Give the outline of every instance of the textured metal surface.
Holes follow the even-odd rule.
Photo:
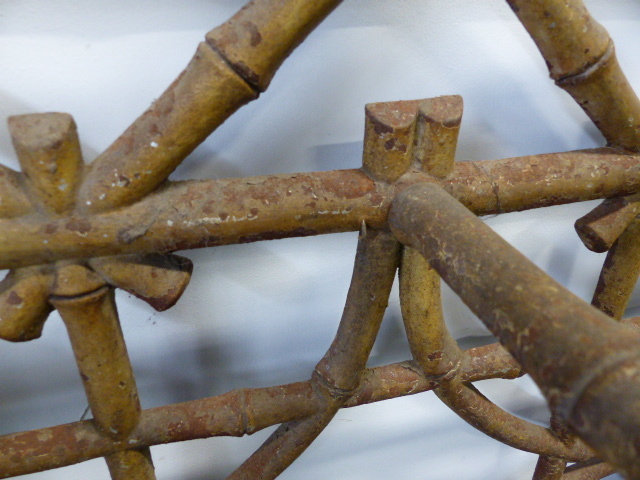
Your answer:
[[[546,59],[552,78],[581,105],[609,143],[602,148],[478,162],[453,162],[463,112],[461,96],[369,104],[366,108],[362,169],[203,181],[169,182],[168,175],[232,113],[266,89],[280,64],[340,1],[253,0],[225,24],[209,32],[184,72],[110,147],[88,166],[83,163],[74,121],[69,115],[54,113],[10,117],[8,125],[22,172],[0,168],[0,267],[12,269],[0,285],[0,337],[11,342],[37,339],[50,312],[56,308],[65,322],[94,419],[0,436],[0,477],[6,478],[104,457],[113,479],[155,479],[149,446],[213,436],[240,436],[280,424],[266,442],[229,479],[275,479],[313,442],[340,409],[431,390],[461,418],[489,436],[515,448],[540,455],[533,479],[601,478],[615,469],[630,478],[639,478],[640,333],[635,319],[620,322],[640,268],[638,249],[637,192],[640,188],[640,104],[616,61],[612,40],[579,0],[507,1]],[[177,250],[359,230],[359,244],[347,300],[335,338],[306,382],[256,389],[240,389],[218,396],[141,411],[133,372],[119,324],[113,288],[127,290],[160,311],[172,307],[187,287],[194,265],[173,253]],[[535,267],[476,217],[600,198],[607,200],[575,226],[590,249],[609,251],[591,306],[578,299]],[[529,372],[547,398],[553,416],[547,429],[504,411],[481,394],[471,382],[491,378],[514,378]],[[413,360],[372,369],[366,368],[398,269],[403,320]],[[441,276],[502,342],[462,351],[443,322],[440,288]]]

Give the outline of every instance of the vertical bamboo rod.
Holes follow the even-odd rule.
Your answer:
[[[442,375],[458,368],[457,364],[465,357],[446,327],[442,311],[440,285],[440,277],[419,252],[410,247],[404,247],[400,271],[400,300],[403,319],[407,336],[413,356],[427,375]],[[457,142],[461,121],[463,105],[461,96],[445,96],[417,101],[414,121],[415,126],[410,139],[412,147],[411,153],[414,168],[440,178],[445,178],[453,172]]]
[[[410,247],[404,247],[400,272],[400,294],[402,315],[412,354],[426,375],[440,375],[450,372],[460,360],[462,356],[459,347],[445,326],[442,309],[440,290],[440,277],[419,252]]]
[[[44,113],[23,115],[10,117],[8,122],[13,144],[26,180],[25,183],[32,198],[38,200],[41,206],[51,213],[61,214],[68,211],[73,207],[76,191],[81,178],[83,163],[80,145],[74,120],[70,115],[62,113]]]
[[[81,265],[70,264],[59,268],[51,302],[59,312],[66,326],[95,423],[105,435],[120,440],[129,436],[139,423],[141,409],[135,379],[120,326],[115,301],[113,289],[105,286],[105,282],[98,276]],[[149,449],[123,451],[105,457],[113,480],[137,479],[150,480],[156,479]]]

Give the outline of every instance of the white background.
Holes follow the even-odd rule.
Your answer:
[[[171,178],[218,178],[359,167],[365,103],[461,93],[466,103],[458,151],[458,160],[490,159],[593,147],[603,144],[602,138],[571,99],[554,85],[537,50],[504,1],[348,0],[286,61],[266,93],[232,117],[186,160]],[[144,408],[219,394],[237,387],[256,387],[307,379],[334,336],[348,286],[355,250],[355,233],[184,252],[196,265],[191,285],[175,309],[159,314],[127,294],[119,294],[119,309]],[[241,0],[139,0],[135,1],[57,0],[0,0],[0,116],[45,111],[69,112],[76,118],[86,162],[96,157],[155,99],[185,66],[206,32],[224,21],[245,3]],[[507,448],[473,430],[442,406],[430,392],[416,396],[342,411],[302,458],[282,475],[282,479],[529,479],[537,457]],[[49,319],[42,338],[25,344],[0,343],[0,434],[79,420],[87,406],[62,323],[55,314]],[[591,203],[486,219],[491,225],[532,260],[580,296],[589,301],[603,257],[586,251],[573,232],[572,223],[598,203]],[[152,448],[159,479],[223,479],[265,439],[269,431],[240,439],[212,439]],[[586,4],[614,38],[621,63],[635,88],[640,89],[640,58],[637,54],[640,3],[634,0],[590,0]],[[546,412],[534,385],[525,380],[484,382],[479,387],[508,410],[538,422],[546,422]],[[370,362],[379,365],[409,358],[394,297]],[[447,321],[454,334],[468,346],[487,332],[449,291],[445,295]],[[102,459],[72,467],[23,477],[28,479],[109,478]],[[6,127],[0,126],[0,161],[17,169]]]

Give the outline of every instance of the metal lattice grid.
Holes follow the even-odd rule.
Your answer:
[[[606,347],[618,355],[616,362],[633,362],[634,334],[612,327],[611,323],[563,293],[553,286],[502,245],[486,265],[481,257],[497,244],[491,234],[434,185],[439,183],[476,214],[500,213],[556,203],[629,194],[635,191],[633,146],[635,97],[627,91],[615,66],[608,37],[583,14],[567,26],[566,42],[582,41],[581,57],[567,56],[562,34],[547,46],[546,19],[565,20],[563,7],[548,5],[538,13],[518,10],[552,67],[552,75],[584,104],[614,148],[471,164],[452,164],[461,110],[459,97],[369,105],[363,170],[167,185],[162,183],[179,158],[231,110],[223,104],[230,91],[243,102],[262,89],[287,48],[277,48],[264,71],[265,52],[245,58],[235,42],[245,40],[258,51],[269,33],[286,36],[287,30],[263,11],[243,10],[238,39],[232,23],[212,33],[181,82],[205,80],[206,87],[176,84],[179,94],[163,96],[134,128],[83,172],[72,120],[63,114],[16,117],[9,123],[24,175],[5,171],[5,245],[10,245],[4,266],[14,268],[5,283],[3,336],[17,341],[35,338],[52,305],[60,311],[69,329],[94,415],[94,421],[35,435],[40,443],[59,442],[63,429],[88,429],[104,450],[71,448],[72,454],[106,456],[114,478],[133,467],[152,473],[144,450],[110,453],[120,436],[140,448],[170,434],[182,440],[195,432],[148,433],[171,423],[147,410],[139,419],[135,391],[119,337],[110,284],[133,291],[157,308],[166,308],[180,295],[191,271],[188,260],[156,253],[185,248],[359,229],[361,240],[353,283],[337,339],[309,382],[276,391],[294,402],[283,417],[282,406],[256,405],[265,409],[258,421],[275,423],[290,420],[237,474],[265,478],[287,466],[287,456],[272,456],[268,449],[291,450],[289,459],[295,458],[339,407],[380,392],[367,390],[372,374],[417,374],[431,388],[462,414],[482,398],[459,382],[476,377],[494,361],[503,361],[511,369],[505,374],[498,364],[489,376],[518,374],[520,368],[501,350],[462,353],[447,334],[437,316],[437,277],[412,249],[403,248],[402,260],[396,237],[420,251],[493,329],[548,394],[562,434],[567,425],[588,440],[598,426],[586,425],[575,403],[594,399],[583,408],[600,419],[601,392],[582,391],[600,365],[586,362],[581,371],[569,359],[591,359],[576,343],[561,336],[565,328],[572,339],[578,329],[569,322],[586,321],[579,329],[595,328],[585,341],[597,342],[597,363]],[[416,363],[362,373],[394,273],[402,261],[405,319]],[[608,265],[629,267],[633,243],[618,235],[633,235],[635,199],[609,201],[582,224],[597,227],[589,245],[598,249],[617,241]],[[532,431],[530,441],[541,440],[540,452],[578,461],[592,455],[579,441],[570,453],[549,433],[506,416],[496,425],[500,412],[467,419],[511,444],[521,441],[502,428],[508,421]],[[633,473],[621,434],[605,432],[615,438],[589,440],[606,458]],[[609,267],[595,300],[604,312],[620,317],[622,307],[610,298]],[[298,22],[326,12],[328,5],[301,3],[285,8]],[[205,411],[227,400],[231,408],[264,391],[244,391],[209,400]],[[535,324],[554,317],[541,306],[567,304],[556,311],[576,313],[549,330]],[[460,246],[465,240],[446,228],[453,221],[479,233],[464,250]],[[220,107],[215,120],[193,112],[206,103],[201,94]],[[549,478],[562,462],[544,457],[537,478]],[[630,384],[618,374],[634,372],[629,366],[610,375],[616,389]],[[446,215],[446,221],[430,234],[421,221]],[[542,304],[529,311],[532,289],[539,288]],[[228,86],[220,93],[210,78],[224,78]],[[609,231],[596,232],[603,224],[616,226],[618,231],[608,240]],[[251,423],[228,427],[241,434],[254,428]],[[424,283],[436,298],[414,291]],[[509,267],[492,271],[496,257]],[[171,123],[181,113],[196,120]],[[181,103],[195,92],[192,107]],[[14,435],[8,449],[21,445]],[[104,364],[119,367],[106,374]],[[216,70],[206,78],[196,72]],[[412,310],[431,314],[416,318]],[[16,463],[15,449],[6,458]],[[394,236],[384,230],[388,220]],[[480,287],[474,274],[483,273]],[[184,406],[198,409],[197,401]]]

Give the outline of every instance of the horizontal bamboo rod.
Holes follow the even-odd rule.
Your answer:
[[[63,259],[135,253],[165,252],[229,244],[359,230],[362,221],[375,228],[385,226],[388,208],[395,193],[415,183],[436,182],[435,178],[420,172],[405,174],[395,186],[375,182],[360,170],[336,171],[215,180],[170,183],[134,205],[101,214],[76,214],[53,219],[34,215],[0,220],[0,269],[52,262]],[[610,149],[595,149],[488,161],[456,163],[453,173],[441,182],[442,187],[479,216],[629,194],[640,189],[640,155],[629,155]]]
[[[127,440],[118,441],[102,434],[91,420],[0,436],[0,479],[70,465],[110,454],[116,451],[215,436],[240,436],[253,433],[269,426],[310,416],[316,413],[322,406],[315,396],[311,381],[256,389],[239,389],[216,397],[169,405],[143,411],[137,428]],[[412,362],[405,362],[366,370],[361,383],[344,407],[352,407],[432,390],[437,385],[432,379],[421,374],[418,366]],[[472,360],[459,374],[464,381],[475,381],[492,378],[513,379],[523,374],[520,367],[499,344],[467,350]],[[587,460],[583,455],[576,455],[573,460]],[[583,447],[573,451],[585,451]]]
[[[620,324],[578,298],[539,269],[462,205],[435,184],[413,185],[399,194],[392,205],[389,221],[392,231],[403,243],[419,250],[443,278],[514,356],[540,387],[557,419],[567,425],[610,463],[630,478],[640,478],[640,462],[635,447],[640,441],[640,335],[628,326]]]

